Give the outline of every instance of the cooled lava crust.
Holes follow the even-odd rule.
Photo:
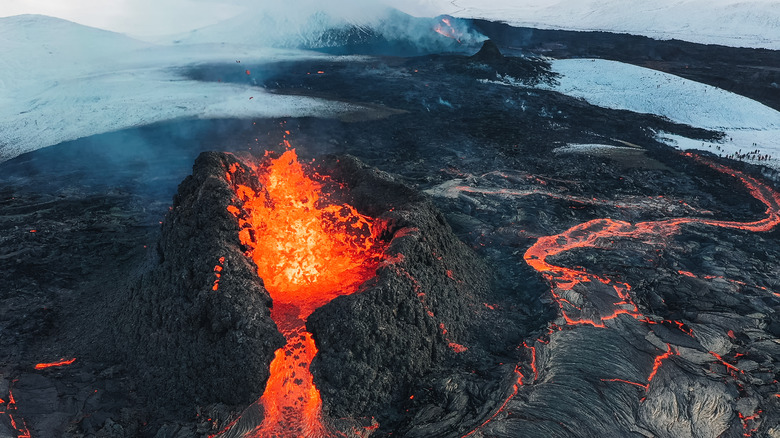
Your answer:
[[[226,167],[237,161],[231,155],[204,152],[196,159],[192,174],[181,183],[170,210],[164,219],[155,257],[128,294],[128,302],[116,326],[116,339],[129,340],[124,353],[126,363],[133,365],[142,382],[140,392],[164,405],[192,412],[193,406],[220,402],[232,405],[251,403],[259,396],[269,376],[269,366],[275,351],[286,343],[270,317],[271,299],[239,240],[236,219],[227,210],[227,206],[238,199],[225,177]],[[214,293],[215,267],[222,265],[219,293]],[[257,184],[248,178],[240,183],[251,186]]]

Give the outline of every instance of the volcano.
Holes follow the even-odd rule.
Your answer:
[[[44,143],[32,137],[12,146],[19,155],[0,164],[0,418],[0,437],[260,437],[264,436],[435,437],[627,437],[776,436],[780,427],[780,376],[779,181],[774,133],[780,125],[775,51],[730,48],[623,35],[514,28],[501,23],[440,17],[414,21],[430,46],[391,38],[394,34],[351,27],[329,31],[324,52],[364,56],[303,55],[266,59],[228,45],[210,49],[231,54],[176,62],[159,75],[188,98],[172,114],[193,114],[192,102],[216,93],[226,100],[193,119],[150,118],[151,126],[124,119],[115,126],[128,128],[33,150]],[[12,132],[30,132],[46,102],[19,101]],[[141,72],[127,71],[99,76],[101,94]],[[52,138],[78,138],[54,123]],[[68,91],[86,88],[86,83],[62,80]],[[71,112],[83,124],[97,127],[80,111]],[[49,96],[66,97],[53,81]],[[145,102],[169,102],[150,92]]]
[[[192,176],[183,183],[166,218],[154,265],[130,290],[114,338],[131,338],[124,360],[134,365],[148,385],[148,397],[172,406],[187,401],[206,405],[224,401],[236,405],[256,401],[259,414],[245,413],[225,436],[269,436],[329,435],[328,416],[338,418],[342,428],[346,417],[376,425],[398,421],[388,414],[433,370],[452,366],[453,358],[467,348],[459,343],[468,338],[468,309],[476,307],[487,289],[489,274],[483,262],[454,236],[441,214],[424,197],[350,157],[323,157],[313,171],[320,183],[305,173],[293,149],[276,158],[247,164],[228,154],[205,153],[196,160]],[[171,377],[165,370],[190,361],[208,364]],[[376,338],[376,327],[381,327],[382,337]],[[263,417],[259,426],[250,422]]]

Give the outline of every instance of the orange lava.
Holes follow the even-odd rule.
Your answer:
[[[315,309],[340,295],[353,293],[361,283],[373,275],[382,253],[382,244],[377,238],[381,228],[374,220],[357,212],[355,208],[346,204],[328,204],[321,194],[322,184],[306,176],[293,148],[257,172],[264,191],[256,193],[250,187],[239,185],[237,193],[243,202],[245,217],[239,216],[241,242],[251,248],[251,256],[258,269],[258,274],[263,280],[275,303],[283,302],[301,307],[303,319]]]
[[[673,350],[671,345],[667,343],[667,351],[655,357],[652,369],[647,379],[647,383],[640,383],[618,378],[599,379],[604,382],[618,382],[633,385],[642,388],[646,391],[649,391],[650,385],[658,372],[662,364],[664,359],[667,359],[672,356],[678,354],[677,352]]]
[[[756,232],[770,231],[780,224],[780,194],[756,178],[689,153],[684,155],[719,172],[729,175],[739,180],[752,196],[766,206],[765,217],[754,221],[744,222],[694,218],[677,218],[664,220],[633,223],[605,218],[592,220],[575,226],[556,235],[540,237],[524,254],[524,260],[548,281],[553,298],[560,308],[560,316],[570,330],[585,325],[607,329],[609,321],[624,315],[647,324],[662,324],[674,326],[689,336],[695,337],[693,331],[682,321],[654,321],[643,315],[633,300],[629,284],[598,276],[588,272],[583,268],[567,268],[550,263],[547,259],[577,248],[611,249],[617,240],[630,240],[647,245],[661,246],[672,236],[679,233],[684,224],[697,224]],[[549,191],[482,188],[466,186],[457,186],[450,189],[455,193],[473,193],[509,197],[543,195],[578,203],[610,205],[621,208],[656,208],[666,201],[661,197],[655,202],[643,200],[628,203],[561,195]],[[604,382],[618,382],[633,385],[648,391],[664,360],[679,353],[668,343],[666,352],[656,356],[646,382],[642,383],[616,378],[599,379]],[[523,383],[522,374],[514,389],[498,411],[481,425],[464,436],[470,436],[493,420],[516,395],[519,387]],[[551,323],[547,333],[535,341],[542,345],[548,345],[552,334],[563,329],[559,324]],[[534,381],[538,379],[535,348],[523,342],[523,347],[532,350],[530,367],[534,374]],[[727,362],[714,352],[710,352],[717,361],[727,367],[732,374],[742,371]],[[751,436],[755,429],[748,430],[745,419],[754,421],[754,416],[742,418],[746,436]],[[697,213],[712,213],[694,208],[678,200],[689,211]],[[678,270],[679,275],[698,278],[693,272]],[[723,279],[741,286],[749,286],[742,281]],[[780,295],[760,286],[751,286],[776,295]],[[505,178],[511,177],[501,172],[490,172]],[[723,278],[705,275],[705,279]],[[515,371],[519,373],[519,364]],[[780,393],[773,396],[780,398]]]
[[[263,422],[252,435],[258,437],[330,436],[322,417],[322,401],[308,368],[317,351],[312,337],[305,329],[306,318],[316,309],[338,296],[354,293],[363,282],[374,275],[384,249],[384,243],[377,238],[382,228],[377,221],[359,213],[351,205],[329,203],[322,193],[323,185],[307,176],[294,150],[289,150],[276,159],[272,159],[255,169],[262,189],[256,193],[250,186],[238,185],[236,192],[243,203],[243,209],[232,206],[227,209],[239,220],[241,242],[250,249],[249,253],[274,303],[271,316],[287,340],[286,346],[278,350],[270,366],[271,374],[261,401],[265,412]],[[242,170],[237,166],[232,166],[227,177]]]
[[[692,155],[687,155],[707,165],[716,170],[739,179],[752,196],[767,206],[764,219],[748,222],[726,221],[696,218],[680,218],[634,223],[610,219],[596,219],[575,226],[559,234],[539,238],[524,254],[525,261],[533,268],[544,275],[550,283],[552,295],[561,309],[561,315],[568,325],[591,325],[597,327],[605,327],[605,322],[624,314],[639,319],[643,318],[630,296],[630,285],[597,276],[582,269],[575,269],[558,266],[548,262],[547,258],[578,248],[594,248],[609,249],[617,239],[632,239],[650,245],[661,245],[670,237],[679,233],[683,224],[698,224],[756,232],[769,231],[780,223],[780,194],[753,177]],[[582,309],[582,305],[575,306],[572,301],[587,303],[589,292],[579,284],[599,282],[612,288],[598,288],[601,292],[610,295],[613,301],[610,308],[590,308],[587,314]],[[681,275],[692,276],[692,272],[680,271]]]
[[[215,279],[212,288],[213,291],[217,291],[219,288],[219,284],[222,274],[223,269],[224,271],[224,267],[223,265],[225,260],[225,256],[219,258],[219,263],[215,266],[213,270],[215,274]]]
[[[723,365],[732,372],[736,373],[740,373],[743,371],[731,364],[725,361],[722,356],[714,352],[710,351],[709,353],[720,363]]]
[[[63,366],[70,365],[76,361],[76,358],[69,359],[60,359],[59,361],[48,363],[40,363],[36,364],[34,368],[38,370],[54,367],[58,367]]]
[[[523,384],[524,376],[520,370],[519,366],[515,366],[514,372],[517,378],[512,390],[511,394],[507,397],[499,408],[487,419],[477,427],[466,434],[461,438],[466,438],[472,435],[492,421],[500,414],[505,411],[507,405],[517,394],[520,388]]]
[[[678,353],[673,351],[671,345],[667,343],[667,351],[660,355],[655,358],[652,370],[647,380],[648,389],[650,384],[651,383],[659,370],[662,364],[663,360],[668,358]]]
[[[530,346],[525,342],[522,343],[523,347],[531,351],[531,361],[530,365],[533,372],[535,382],[538,378],[538,370],[536,364],[536,347],[532,346]]]
[[[461,43],[459,32],[455,30],[451,23],[450,19],[446,18],[442,18],[440,23],[435,26],[434,31],[445,37],[450,38],[455,40],[459,43]]]
[[[609,379],[601,379],[601,381],[608,382],[618,382],[632,385],[637,386],[646,390],[648,389],[648,385],[623,379],[616,378],[613,378]]]
[[[31,438],[31,433],[24,419],[22,418],[15,418],[15,413],[17,409],[15,397],[14,396],[12,387],[9,387],[8,397],[8,401],[6,404],[4,400],[0,399],[0,414],[5,414],[8,418],[13,431],[16,435],[16,438]]]
[[[749,422],[757,425],[760,415],[764,412],[761,410],[757,410],[754,414],[747,416],[741,413],[737,413],[742,423],[743,429],[743,436],[747,437],[751,437],[754,433],[758,432],[758,427],[750,427]]]
[[[606,218],[592,220],[575,226],[555,235],[540,237],[524,254],[525,261],[549,282],[552,296],[560,309],[560,315],[570,329],[585,325],[607,329],[607,322],[624,315],[649,324],[667,323],[676,326],[684,333],[693,337],[693,331],[680,321],[653,321],[643,315],[631,296],[631,288],[629,284],[598,276],[588,272],[583,268],[568,268],[549,263],[548,258],[578,248],[611,249],[619,239],[629,239],[648,245],[661,246],[670,237],[679,233],[682,226],[688,224],[697,224],[756,232],[770,231],[780,223],[780,194],[754,177],[691,154],[684,154],[696,161],[739,180],[752,196],[766,206],[765,217],[756,221],[743,222],[696,218],[676,218],[664,220],[633,223]],[[601,381],[626,383],[648,390],[665,359],[678,354],[668,343],[667,351],[655,357],[646,384],[617,378],[601,379]],[[461,186],[454,189],[460,192],[471,192],[504,196],[523,196],[534,194],[554,195],[537,191],[502,189],[483,189]],[[496,414],[466,436],[470,435],[491,421],[517,393],[518,384]],[[709,352],[733,373],[741,371],[713,352]],[[536,380],[538,372],[536,368],[536,352],[534,348],[530,365]],[[678,274],[689,277],[697,277],[692,272],[680,270]],[[589,203],[583,198],[569,198],[570,201]],[[548,344],[548,340],[539,337],[540,344]],[[562,328],[553,322],[548,337],[553,331],[553,327]],[[746,428],[746,437],[755,432]],[[593,199],[591,203],[610,203]],[[744,286],[743,282],[731,281]],[[531,349],[525,342],[524,347]],[[763,286],[758,288],[767,291]]]
[[[320,394],[313,382],[313,378],[309,370],[309,366],[317,352],[313,338],[305,329],[305,322],[298,318],[297,307],[282,305],[275,305],[271,315],[287,340],[287,344],[276,351],[275,357],[270,366],[270,376],[264,393],[261,398],[261,403],[264,409],[264,421],[252,436],[261,437],[273,436],[286,437],[320,437],[329,436],[327,428],[323,423],[321,411],[322,405]]]
[[[680,232],[681,225],[697,224],[756,232],[768,231],[780,224],[780,195],[770,187],[753,177],[690,154],[685,154],[695,160],[739,180],[754,198],[760,201],[767,207],[764,218],[755,221],[743,222],[695,218],[679,218],[631,224],[627,222],[610,219],[596,219],[575,226],[559,234],[539,238],[524,254],[525,261],[549,281],[552,295],[560,308],[560,314],[568,326],[589,325],[606,328],[605,322],[624,314],[649,324],[659,324],[641,315],[630,294],[630,285],[594,275],[581,268],[567,268],[547,262],[548,258],[576,248],[610,249],[617,239],[632,239],[648,245],[663,245],[666,239]],[[668,343],[667,351],[655,358],[646,384],[619,379],[602,379],[602,381],[623,382],[648,389],[665,359],[677,354]],[[690,336],[694,336],[693,332],[681,321],[668,321]],[[714,352],[710,353],[732,372],[740,371]],[[611,298],[611,305],[596,305],[591,303],[604,303],[603,295]],[[692,272],[680,270],[678,274],[689,277],[697,277]]]

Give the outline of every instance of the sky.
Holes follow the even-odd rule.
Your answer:
[[[383,2],[413,15],[420,16],[434,16],[439,14],[442,6],[442,0],[258,0],[224,0],[220,1],[204,0],[0,0],[0,17],[24,14],[41,14],[65,19],[85,25],[127,34],[141,36],[167,35],[181,33],[212,24],[240,14],[250,8],[278,9],[282,4],[290,11],[297,11],[323,7],[341,16],[377,7]]]

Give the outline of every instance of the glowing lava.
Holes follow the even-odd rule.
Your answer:
[[[582,269],[574,269],[557,266],[548,262],[548,258],[576,248],[591,248],[610,249],[616,239],[632,239],[650,245],[661,245],[671,236],[679,233],[683,224],[698,224],[756,232],[769,231],[780,223],[780,194],[751,176],[708,161],[689,155],[716,170],[739,179],[748,190],[752,196],[767,206],[765,218],[751,222],[725,221],[695,218],[678,218],[656,221],[632,223],[610,219],[596,219],[575,226],[559,234],[539,238],[524,254],[525,261],[533,268],[544,275],[551,285],[551,293],[561,309],[561,314],[568,325],[592,325],[596,327],[605,327],[605,322],[624,313],[638,319],[643,319],[630,295],[630,285],[591,274]],[[612,304],[607,306],[591,304],[604,301],[602,294],[596,299],[588,299],[595,292],[611,296]],[[601,283],[611,287],[579,287],[585,284]]]
[[[34,368],[38,370],[54,367],[58,367],[65,366],[73,364],[76,360],[75,358],[67,359],[62,358],[58,361],[49,363],[40,363],[36,364]]]
[[[456,40],[459,44],[461,43],[460,34],[453,26],[449,18],[442,18],[440,23],[435,26],[434,31],[448,38]]]
[[[26,422],[23,418],[15,418],[15,413],[17,409],[16,401],[14,396],[12,387],[9,387],[8,398],[8,402],[0,398],[0,414],[5,414],[8,418],[11,426],[17,438],[31,438],[31,434]]]
[[[598,276],[588,272],[583,268],[569,268],[549,263],[548,258],[579,248],[610,249],[615,247],[617,240],[631,240],[644,245],[657,246],[662,245],[672,236],[679,233],[683,225],[696,224],[755,232],[768,232],[780,224],[780,194],[756,178],[691,154],[684,154],[717,171],[731,176],[739,180],[752,196],[766,206],[765,218],[748,222],[728,221],[698,218],[680,218],[634,223],[605,218],[592,220],[575,226],[558,234],[539,238],[524,254],[525,261],[549,282],[552,296],[560,308],[560,315],[569,329],[587,325],[606,329],[609,321],[625,315],[641,323],[666,325],[677,328],[688,336],[695,337],[693,331],[681,321],[653,321],[643,315],[634,301],[629,284]],[[645,384],[617,378],[600,379],[604,382],[619,382],[643,388],[647,392],[665,360],[680,354],[668,343],[666,351],[656,356]],[[503,189],[477,189],[462,186],[452,188],[456,192],[474,192],[504,196],[524,196],[540,192]],[[751,416],[740,416],[747,437],[756,431],[747,423],[756,421],[761,411]],[[741,371],[714,352],[709,353],[734,375]],[[478,428],[485,426],[498,414],[517,393],[518,385],[522,383],[522,376],[515,386],[514,391],[493,416]],[[531,368],[536,380],[538,373],[536,366],[536,349],[524,343],[525,348],[532,349]],[[698,277],[689,271],[678,271],[681,276]],[[553,323],[547,337],[553,333],[553,327],[561,330],[560,326]],[[575,202],[588,202],[584,199],[570,199]],[[548,340],[540,338],[538,343],[547,344]],[[594,198],[592,203],[602,203]],[[744,286],[742,282],[731,281]]]
[[[322,184],[306,176],[294,150],[289,150],[279,157],[255,169],[262,189],[257,192],[248,186],[238,185],[236,192],[243,205],[241,209],[233,205],[227,209],[237,217],[241,229],[239,236],[242,243],[250,248],[249,255],[255,263],[274,304],[271,316],[287,340],[286,346],[278,350],[271,364],[271,374],[261,401],[264,411],[264,422],[251,434],[258,437],[329,436],[330,432],[322,419],[320,394],[313,382],[309,366],[317,351],[311,335],[305,328],[306,318],[316,309],[338,296],[354,293],[363,282],[374,275],[384,249],[384,243],[377,238],[382,228],[377,221],[359,213],[351,205],[329,203],[322,193]],[[241,169],[234,165],[228,174],[229,178]]]

